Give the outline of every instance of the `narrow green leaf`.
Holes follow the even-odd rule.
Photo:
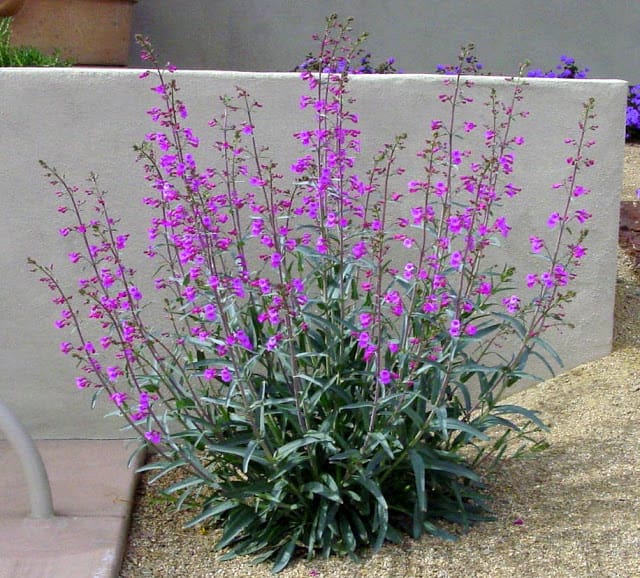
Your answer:
[[[276,452],[274,457],[278,459],[282,459],[300,448],[308,445],[326,442],[333,442],[333,438],[328,434],[321,432],[309,432],[303,437],[292,441],[279,448]]]
[[[494,412],[500,415],[507,415],[512,414],[521,415],[531,421],[538,427],[544,431],[550,431],[548,426],[539,418],[537,411],[531,410],[515,405],[501,405],[494,408]]]
[[[351,526],[348,519],[343,514],[339,519],[339,524],[340,535],[345,545],[348,552],[354,552],[357,546],[357,542],[355,537]]]
[[[378,485],[373,481],[367,478],[361,472],[353,478],[374,497],[377,503],[377,518],[378,526],[375,540],[373,546],[374,551],[379,551],[383,544],[389,530],[388,515],[388,505]]]
[[[304,492],[308,492],[311,494],[316,494],[338,503],[344,503],[340,496],[338,492],[332,490],[328,487],[321,483],[316,481],[312,481],[307,483],[303,485],[302,490]]]
[[[297,531],[295,535],[280,549],[276,558],[273,566],[271,570],[274,575],[284,569],[289,563],[292,557],[293,553],[295,549],[296,543],[300,534],[300,531]]]
[[[214,517],[234,508],[239,507],[238,503],[231,501],[223,501],[215,504],[214,506],[208,507],[200,514],[188,522],[185,526],[185,528],[190,528],[196,526],[209,518]]]
[[[425,471],[425,464],[420,454],[416,450],[412,449],[408,452],[414,475],[417,501],[418,507],[421,512],[426,512],[427,506]]]
[[[453,418],[445,418],[445,426],[447,430],[460,431],[467,433],[472,436],[485,441],[489,441],[489,436],[480,430],[467,423],[461,421]]]
[[[223,534],[221,538],[217,543],[215,547],[216,550],[220,550],[226,547],[230,544],[240,535],[256,520],[257,516],[252,510],[245,506],[229,515],[226,523],[224,526]]]

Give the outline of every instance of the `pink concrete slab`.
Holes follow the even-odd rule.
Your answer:
[[[0,578],[114,578],[118,573],[122,558],[127,526],[126,519],[119,517],[103,517],[57,517],[45,520],[27,519],[0,519]]]
[[[30,518],[29,497],[18,458],[7,442],[0,442],[0,578],[111,578],[117,576],[122,558],[137,477],[134,469],[140,465],[141,457],[129,470],[126,465],[133,448],[128,446],[121,440],[39,440],[36,444],[42,455],[51,484],[55,518],[41,520]]]
[[[54,509],[57,515],[72,516],[127,516],[130,507],[132,471],[125,466],[134,448],[121,440],[40,440],[36,443],[46,467],[51,485]],[[7,442],[0,442],[0,518],[29,515],[29,497],[18,457]]]

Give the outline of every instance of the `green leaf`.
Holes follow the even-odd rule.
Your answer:
[[[259,447],[259,442],[255,439],[250,441],[247,445],[246,450],[246,454],[243,459],[242,470],[245,474],[248,472],[249,466],[252,459],[254,453]]]
[[[303,437],[292,441],[277,449],[274,456],[277,459],[283,459],[300,448],[309,445],[325,442],[333,443],[333,438],[328,434],[320,432],[309,432]]]
[[[339,519],[339,524],[340,534],[348,552],[354,552],[357,546],[357,542],[355,537],[351,526],[348,519],[343,515]]]
[[[461,421],[453,418],[445,418],[445,426],[447,430],[460,431],[464,432],[472,436],[485,441],[489,441],[489,436],[480,430],[467,423]]]
[[[502,405],[494,407],[494,413],[501,415],[508,414],[512,414],[521,415],[532,422],[543,431],[550,431],[548,426],[539,418],[537,411],[531,410],[515,405]]]
[[[416,450],[412,449],[409,452],[409,456],[414,475],[414,476],[418,509],[422,512],[426,512],[427,508],[426,483],[425,476],[425,464],[420,454]]]
[[[231,445],[207,443],[206,446],[209,451],[223,454],[236,456],[241,458],[246,459],[248,448],[242,445]],[[251,454],[250,458],[251,460],[261,465],[266,466],[271,462],[265,458]]]
[[[532,339],[532,342],[537,345],[538,345],[548,352],[553,358],[556,363],[561,367],[565,366],[564,365],[558,353],[551,345],[548,341],[538,336],[537,336]]]
[[[236,502],[226,500],[221,502],[217,502],[214,506],[208,507],[199,515],[189,521],[185,526],[185,528],[190,528],[198,525],[207,519],[217,516],[229,510],[239,507],[240,505]]]
[[[501,312],[493,311],[492,314],[500,319],[504,321],[514,329],[518,336],[521,340],[525,340],[527,337],[527,331],[523,323],[516,318],[510,315]]]
[[[302,492],[308,492],[311,494],[316,494],[330,500],[341,504],[343,501],[338,492],[317,481],[313,481],[307,483],[302,486]]]
[[[215,547],[216,550],[220,550],[226,547],[230,544],[250,526],[257,518],[256,514],[249,508],[245,506],[243,506],[230,514],[224,526],[223,534],[221,538],[217,543]]]
[[[299,536],[301,532],[299,529],[294,535],[279,551],[271,571],[274,574],[279,572],[285,568],[289,563],[292,557]]]
[[[363,473],[359,473],[354,476],[354,480],[360,484],[365,489],[375,498],[377,504],[376,511],[377,530],[376,537],[373,546],[374,551],[379,551],[383,544],[389,530],[388,515],[388,505],[379,487],[375,482],[367,478]]]
[[[366,526],[358,512],[353,509],[349,509],[348,512],[351,522],[351,527],[357,536],[359,540],[360,544],[364,545],[369,543],[369,535]]]

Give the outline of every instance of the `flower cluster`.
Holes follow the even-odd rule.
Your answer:
[[[577,179],[589,166],[594,102],[586,103],[576,134],[567,138],[566,178],[552,187],[560,208],[547,217],[548,235],[529,237],[539,267],[519,273],[488,258],[489,249],[508,242],[512,229],[505,206],[521,193],[513,167],[525,140],[515,128],[528,114],[520,108],[525,84],[518,78],[506,79],[504,94],[486,93],[486,118],[470,118],[468,105],[476,99],[474,83],[462,76],[466,66],[477,64],[464,49],[454,73],[445,77],[439,101],[448,107],[448,115],[432,120],[420,156],[425,171],[408,179],[400,163],[406,134],[380,147],[369,169],[360,170],[361,131],[349,83],[350,60],[356,53],[346,25],[330,18],[316,58],[320,68],[300,72],[307,89],[298,103],[311,123],[293,135],[301,152],[286,176],[259,142],[260,104],[243,88],[221,99],[221,113],[210,121],[218,163],[202,168],[200,139],[188,125],[189,109],[179,98],[173,69],[156,68],[159,105],[148,112],[154,127],[137,150],[150,188],[142,203],[151,211],[147,256],[155,273],[151,282],[141,279],[125,258],[130,236],[120,231],[96,182],[84,192],[68,184],[53,168],[47,170],[62,202],[58,210],[73,219],[59,234],[79,242],[68,257],[78,273],[78,290],[63,288],[50,268],[33,263],[61,310],[56,326],[76,331],[59,348],[79,361],[78,387],[105,391],[121,416],[165,459],[157,467],[166,472],[184,464],[195,477],[169,490],[183,494],[178,503],[199,503],[202,510],[192,523],[217,523],[224,529],[218,547],[229,547],[232,555],[253,554],[282,570],[300,544],[312,555],[353,554],[358,548],[425,532],[446,535],[435,523],[440,517],[466,526],[477,517],[483,498],[478,467],[490,456],[499,460],[510,437],[529,439],[544,426],[533,411],[498,402],[502,393],[522,377],[530,354],[541,357],[542,333],[563,321],[563,304],[572,298],[571,284],[585,255],[583,223],[591,217],[581,203],[588,191]],[[528,293],[514,293],[511,285],[517,274],[526,282]],[[151,46],[142,39],[145,59],[156,62]],[[478,148],[465,145],[467,135],[477,136]],[[153,303],[164,303],[164,313],[153,316]],[[487,433],[495,428],[504,430],[493,443]],[[517,425],[509,416],[525,417],[526,425]]]
[[[640,140],[640,84],[629,86],[629,91],[626,112],[626,137],[627,141],[636,142]]]
[[[546,71],[546,72],[541,69],[532,69],[527,72],[527,77],[561,78],[568,79],[585,79],[590,69],[588,68],[580,69],[573,57],[565,55],[560,55],[560,62],[554,69]]]
[[[365,51],[362,45],[368,37],[368,33],[364,33],[355,39],[350,41],[348,46],[344,45],[341,50],[336,53],[327,54],[320,56],[312,52],[308,53],[304,60],[294,68],[293,72],[300,72],[304,71],[313,72],[360,74],[389,74],[401,72],[395,68],[395,58],[390,57],[374,66],[372,62],[372,54]],[[328,25],[341,29],[344,34],[351,32],[353,19],[349,18],[342,22],[335,13],[327,18]],[[314,35],[314,40],[319,41],[321,37]]]

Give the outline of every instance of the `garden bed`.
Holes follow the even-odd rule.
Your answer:
[[[490,480],[496,520],[476,526],[454,543],[428,537],[384,548],[376,555],[363,554],[361,564],[344,559],[297,561],[280,574],[283,578],[322,577],[326,578],[469,577],[489,576],[496,578],[520,575],[529,577],[632,576],[640,565],[640,486],[636,483],[640,472],[639,422],[640,408],[640,276],[630,257],[619,250],[616,294],[614,352],[605,358],[581,366],[512,397],[515,403],[540,410],[552,427],[547,450],[526,461],[508,461],[502,471]],[[155,576],[237,578],[270,576],[270,565],[251,566],[249,560],[219,561],[220,553],[213,552],[213,535],[179,527],[189,519],[189,513],[177,514],[142,484],[134,512],[128,547],[120,578]],[[640,184],[640,146],[625,147],[625,177],[622,202],[632,201]]]

